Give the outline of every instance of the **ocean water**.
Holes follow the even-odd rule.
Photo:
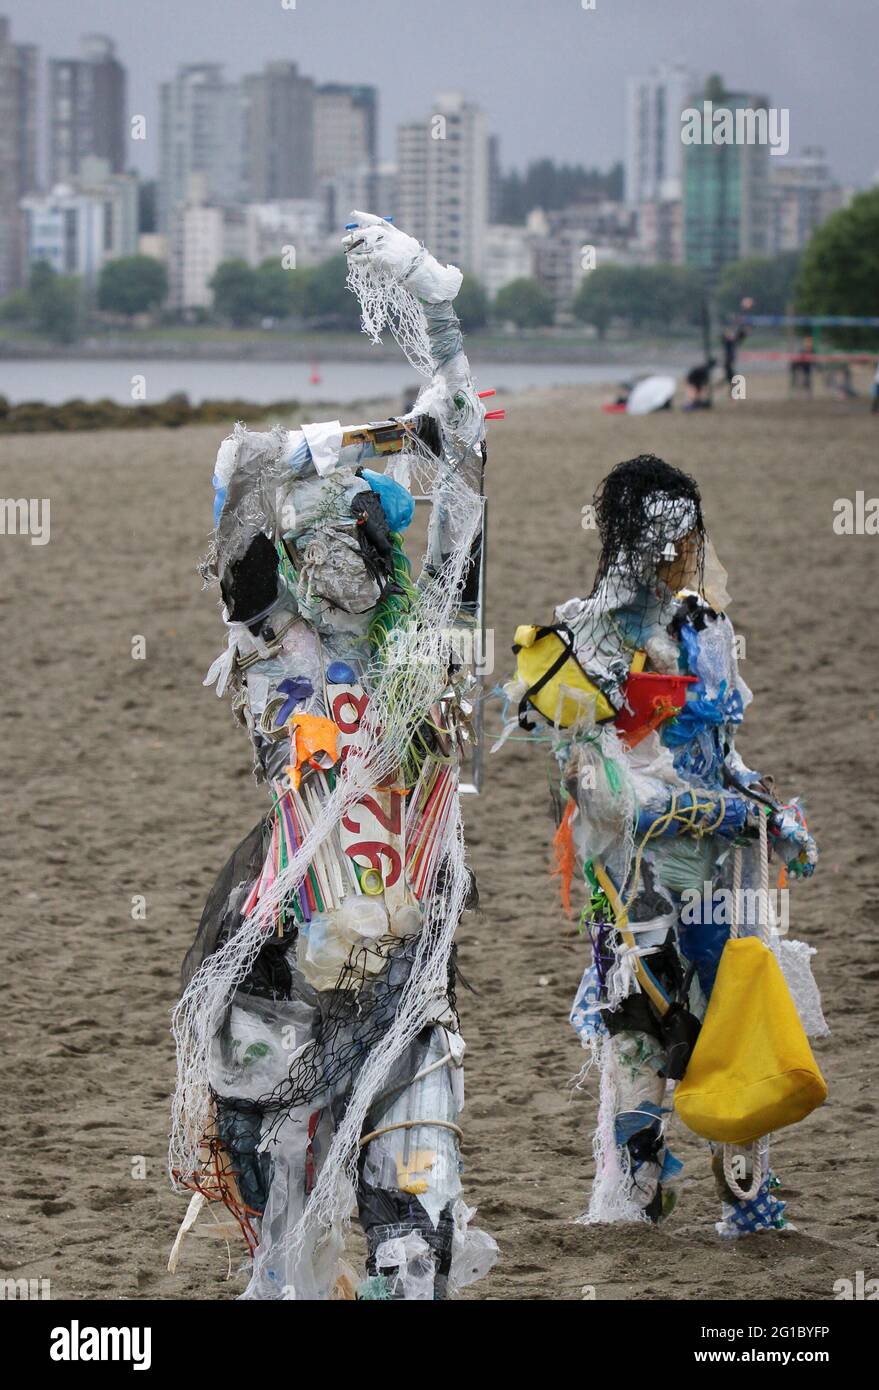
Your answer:
[[[28,400],[57,404],[75,397],[93,400],[106,397],[124,405],[141,401],[156,403],[175,393],[184,392],[194,404],[209,398],[241,398],[262,403],[282,399],[341,402],[395,396],[417,389],[418,377],[405,362],[383,361],[264,362],[256,361],[154,360],[129,357],[104,360],[78,359],[0,360],[0,393],[13,404]],[[476,360],[473,368],[478,388],[514,391],[532,387],[604,383],[612,384],[658,368],[651,364],[515,363],[480,363]],[[368,344],[364,344],[364,359],[368,359]]]

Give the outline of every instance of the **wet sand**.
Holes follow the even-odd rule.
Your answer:
[[[742,672],[756,695],[738,743],[749,765],[774,773],[782,792],[802,794],[823,855],[815,879],[792,892],[790,933],[820,948],[814,963],[833,1035],[815,1046],[831,1090],[827,1105],[772,1144],[794,1231],[726,1244],[713,1233],[716,1206],[705,1147],[675,1124],[671,1144],[688,1166],[678,1209],[663,1229],[575,1225],[587,1202],[594,1096],[569,1088],[584,1056],[566,1018],[584,963],[584,945],[563,915],[547,872],[550,832],[545,753],[518,743],[487,759],[485,792],[465,807],[483,908],[460,927],[460,968],[476,992],[459,992],[463,1031],[468,1043],[465,1195],[502,1246],[499,1265],[468,1297],[503,1299],[656,1298],[832,1298],[834,1280],[876,1270],[876,1113],[877,875],[870,826],[875,818],[877,664],[874,648],[877,537],[833,533],[833,500],[875,494],[878,425],[861,402],[788,402],[775,378],[750,378],[748,400],[700,414],[665,413],[643,419],[602,415],[596,391],[563,390],[507,399],[508,420],[490,427],[489,622],[494,631],[496,679],[506,679],[515,624],[547,620],[555,603],[590,587],[598,541],[580,522],[595,485],[614,462],[650,450],[698,477],[715,545],[730,574],[731,616],[747,645]],[[5,564],[3,754],[8,810],[2,829],[5,978],[3,1024],[7,1109],[1,1266],[4,1277],[50,1278],[52,1297],[228,1299],[243,1286],[222,1242],[190,1239],[174,1278],[164,1264],[186,1201],[169,1192],[164,1163],[173,1057],[168,1027],[182,958],[217,870],[265,805],[251,778],[248,740],[201,678],[223,641],[213,595],[202,591],[194,566],[208,539],[211,465],[222,428],[13,437],[0,440],[0,494],[51,499],[51,543],[33,547],[25,536],[0,536]],[[135,638],[145,639],[146,659],[132,659]]]

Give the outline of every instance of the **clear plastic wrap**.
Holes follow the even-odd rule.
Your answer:
[[[808,943],[781,936],[774,932],[770,936],[770,946],[776,956],[807,1036],[815,1038],[829,1036],[830,1030],[823,1015],[820,993],[811,968],[811,957],[817,953]]]
[[[461,1194],[460,1166],[456,1122],[463,1102],[445,1029],[438,1027],[433,1030],[419,1073],[393,1102],[370,1122],[374,1130],[387,1130],[370,1142],[366,1150],[363,1173],[366,1182],[376,1188],[397,1190],[416,1197],[427,1212],[435,1226],[443,1209]]]
[[[379,973],[386,965],[387,953],[379,945],[381,939],[389,934],[389,919],[383,900],[376,897],[352,895],[344,899],[337,909],[316,916],[300,927],[297,954],[298,967],[308,983],[318,990],[330,990],[337,987],[341,973],[351,957],[353,948],[358,951],[363,947],[368,947],[357,957],[366,975]],[[358,981],[357,975],[352,971],[348,987],[355,988]]]
[[[451,1266],[449,1276],[449,1290],[452,1294],[484,1277],[496,1263],[499,1253],[497,1242],[486,1232],[471,1225],[476,1211],[459,1198],[454,1205],[452,1214],[454,1223]]]
[[[414,1230],[404,1235],[383,1241],[376,1250],[375,1262],[378,1273],[385,1275],[388,1285],[388,1297],[410,1301],[433,1301],[436,1270],[434,1256],[427,1242]]]
[[[288,1073],[291,1056],[308,1041],[314,1028],[315,1008],[304,1000],[271,1000],[252,995],[239,994],[230,1006],[224,1024],[215,1037],[210,1061],[210,1083],[218,1095],[231,1098],[254,1100],[272,1090]]]
[[[334,1231],[323,1233],[324,1239],[303,1246],[290,1239],[305,1210],[309,1138],[308,1113],[304,1108],[286,1115],[282,1125],[263,1142],[263,1149],[271,1158],[271,1179],[266,1206],[260,1226],[260,1241],[254,1257],[251,1279],[242,1297],[249,1300],[314,1300],[332,1296],[343,1248],[343,1239]]]

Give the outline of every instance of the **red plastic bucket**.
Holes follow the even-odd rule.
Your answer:
[[[629,675],[624,691],[626,703],[615,719],[615,726],[620,734],[625,736],[630,746],[680,710],[685,703],[687,685],[697,680],[696,676],[647,672],[633,673]]]

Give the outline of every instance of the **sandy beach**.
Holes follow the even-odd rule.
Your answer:
[[[545,753],[517,742],[486,760],[485,793],[466,802],[470,849],[483,907],[459,928],[460,967],[475,991],[458,995],[468,1055],[464,1192],[502,1248],[497,1269],[467,1296],[503,1300],[624,1299],[833,1299],[835,1279],[877,1275],[876,1161],[879,1127],[871,1080],[877,1064],[877,873],[874,849],[877,719],[875,636],[876,536],[834,533],[833,501],[876,492],[877,429],[864,400],[789,402],[777,378],[753,376],[746,400],[688,416],[676,410],[640,419],[601,414],[596,389],[547,391],[506,399],[507,421],[489,426],[489,613],[498,682],[508,677],[514,626],[548,619],[555,602],[590,589],[598,541],[580,522],[595,485],[615,462],[650,450],[697,476],[716,549],[730,573],[731,616],[746,645],[742,673],[755,694],[738,743],[749,765],[774,774],[781,792],[802,795],[822,856],[815,879],[791,892],[791,934],[819,948],[813,963],[832,1033],[815,1048],[831,1092],[826,1106],[773,1142],[793,1230],[729,1244],[715,1236],[716,1202],[705,1147],[675,1123],[670,1144],[687,1165],[679,1207],[665,1227],[576,1225],[587,1204],[594,1094],[570,1089],[585,1056],[566,1020],[586,951],[548,876],[550,824]],[[50,1279],[53,1298],[232,1299],[244,1284],[222,1241],[190,1239],[175,1277],[164,1266],[186,1201],[169,1190],[164,1159],[174,1061],[169,1026],[183,956],[218,868],[265,807],[265,793],[252,783],[247,738],[201,679],[224,641],[213,592],[203,592],[195,567],[210,530],[210,476],[221,427],[5,437],[0,444],[0,493],[51,500],[51,541],[33,546],[26,536],[2,536],[5,657],[2,752],[7,805],[2,831],[5,978],[2,1019],[7,1109],[0,1267],[4,1276]],[[488,707],[489,742],[500,721],[497,701]]]

